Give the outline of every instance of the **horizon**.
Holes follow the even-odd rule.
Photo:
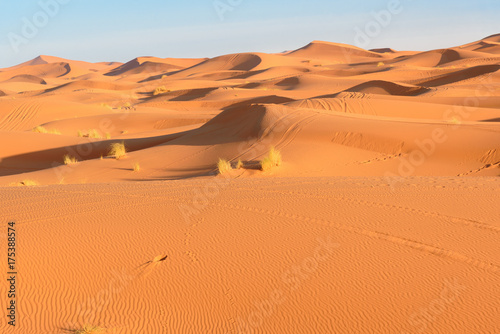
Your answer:
[[[41,0],[28,3],[5,3],[0,5],[1,12],[10,14],[0,22],[3,37],[0,46],[4,51],[0,57],[0,68],[9,68],[43,55],[90,62],[126,62],[137,57],[182,58],[210,58],[222,55],[245,52],[276,53],[298,49],[315,40],[353,45],[364,49],[389,48],[402,51],[424,51],[458,46],[500,33],[493,9],[500,9],[500,4],[490,0],[481,0],[473,4],[463,1],[444,1],[438,4],[429,1],[413,2],[406,0],[373,1],[369,2],[357,0],[347,4],[337,1],[314,0],[308,3],[278,1],[271,4],[261,1],[195,0],[194,4],[142,2],[139,8],[130,0],[119,2],[113,0],[103,4],[93,0]],[[296,23],[300,15],[301,25]]]
[[[90,61],[83,59],[65,58],[57,56],[58,55],[41,54],[29,59],[24,60],[19,63],[6,67],[0,68],[0,70],[3,70],[11,68],[27,62],[46,57],[60,58],[60,59],[72,61],[78,61],[87,62],[92,64],[105,63],[112,63],[125,64],[135,59],[142,58],[158,58],[163,59],[167,58],[182,59],[182,58],[189,59],[201,59],[203,58],[210,59],[225,55],[234,54],[232,53],[228,53],[226,54],[221,54],[211,57],[158,57],[154,55],[139,55],[133,58],[126,60],[121,61],[115,60]],[[284,50],[276,52],[255,51],[253,52],[249,51],[239,52],[242,53],[262,53],[275,54],[291,52],[301,49],[312,43],[323,43],[344,44],[330,41],[314,40],[306,44],[295,49]],[[500,33],[496,34],[485,36],[476,40],[463,43],[454,47],[456,47],[474,42],[498,35],[500,35]],[[436,49],[422,50],[396,50],[394,51],[410,51],[423,52],[435,50]],[[374,50],[381,49],[383,48],[371,48],[365,50],[369,51]],[[355,47],[355,45],[349,45]],[[387,47],[393,49],[395,48]],[[233,53],[237,54],[238,52]]]

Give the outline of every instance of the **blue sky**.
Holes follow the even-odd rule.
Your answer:
[[[352,0],[348,1],[320,0],[297,1],[291,0],[141,0],[42,0],[30,1],[0,1],[0,68],[14,65],[31,59],[41,54],[86,61],[127,61],[138,56],[179,57],[211,57],[223,54],[248,51],[277,52],[299,48],[313,40],[321,40],[351,44],[366,48],[389,47],[400,49],[426,50],[460,45],[500,32],[500,0],[477,0],[473,1],[451,0]],[[382,15],[378,22],[373,13],[390,13],[390,17]],[[42,4],[52,4],[47,11]],[[31,24],[36,30],[26,29]]]

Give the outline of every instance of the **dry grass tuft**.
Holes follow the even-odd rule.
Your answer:
[[[154,96],[161,94],[166,93],[171,91],[165,88],[167,87],[163,86],[159,86],[161,87],[158,87],[154,90],[153,95],[156,95]]]
[[[42,126],[38,126],[33,129],[33,132],[40,133],[48,134],[61,135],[61,134],[58,130],[52,129],[53,130],[48,130],[44,127]]]
[[[65,165],[70,165],[78,163],[78,161],[75,157],[69,156],[71,155],[66,154],[63,159]]]
[[[242,161],[240,160],[239,159],[236,165],[236,169],[240,169],[244,167],[244,165]]]
[[[282,157],[280,152],[273,147],[271,147],[267,157],[264,158],[261,162],[261,170],[264,171],[268,171],[275,167],[280,166],[282,163]]]
[[[230,162],[224,159],[219,159],[218,163],[217,164],[217,168],[220,175],[224,174],[232,170],[232,167]]]
[[[140,165],[137,161],[136,163],[134,163],[133,167],[133,171],[135,172],[139,172],[141,168],[140,169]]]
[[[79,130],[77,134],[79,136],[77,137],[82,137],[98,139],[102,139],[102,137],[98,130],[96,129],[88,129],[90,130],[86,131]]]
[[[99,130],[94,129],[90,129],[88,132],[88,137],[91,138],[97,139],[101,139],[102,137],[98,131]]]
[[[126,155],[126,149],[123,141],[120,143],[114,143],[110,145],[110,149],[108,155],[108,156],[113,157],[118,160]]]

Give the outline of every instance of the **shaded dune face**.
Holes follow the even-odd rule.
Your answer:
[[[500,34],[461,46],[423,52],[382,48],[369,51],[343,44],[315,41],[297,50],[275,54],[253,52],[194,59],[139,57],[124,63],[106,62],[92,63],[45,56],[0,71],[0,222],[15,221],[18,235],[18,326],[0,322],[0,334],[108,333],[132,334],[195,333],[498,333],[500,253],[498,213],[500,180]],[[1,225],[0,240],[7,240],[5,225]],[[7,296],[6,284],[0,284],[0,295]]]

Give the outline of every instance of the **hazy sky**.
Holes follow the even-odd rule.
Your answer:
[[[278,52],[298,48],[314,40],[321,40],[351,44],[366,48],[389,47],[397,49],[427,50],[464,44],[500,32],[500,1],[496,0],[369,0],[351,0],[347,1],[321,0],[297,1],[291,0],[124,0],[18,0],[0,2],[0,68],[14,65],[43,54],[77,60],[96,61],[127,61],[138,56],[179,57],[210,57],[223,54],[247,51]]]

